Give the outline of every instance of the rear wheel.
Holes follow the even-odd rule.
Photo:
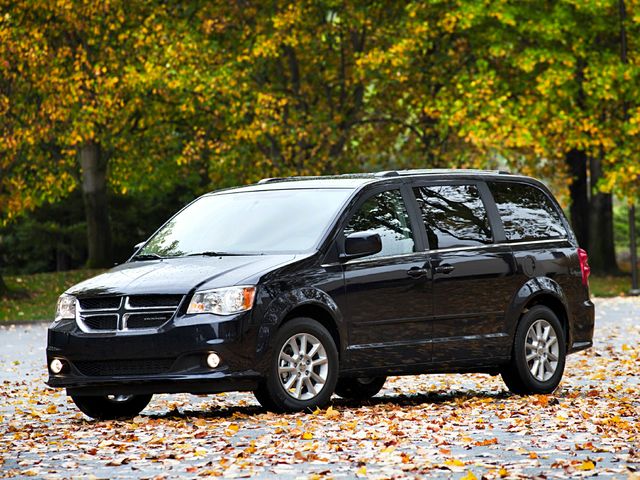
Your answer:
[[[107,396],[73,396],[71,397],[78,408],[89,417],[102,420],[109,420],[123,417],[128,418],[136,416],[147,406],[153,395],[109,395]]]
[[[530,309],[521,319],[516,332],[510,363],[503,368],[501,375],[506,385],[512,392],[523,395],[530,394],[545,394],[552,393],[557,387],[562,377],[564,369],[566,356],[566,347],[563,329],[554,312],[547,307],[538,305]]]
[[[338,356],[336,346],[330,334],[321,324],[310,318],[296,318],[284,324],[277,333],[274,342],[271,361],[266,381],[262,382],[254,393],[260,404],[269,410],[281,412],[291,412],[308,410],[312,411],[325,405],[330,398],[336,385],[338,368]]]
[[[336,394],[346,399],[361,400],[375,396],[382,388],[386,380],[386,376],[378,376],[380,377],[340,378],[337,383],[335,390]]]

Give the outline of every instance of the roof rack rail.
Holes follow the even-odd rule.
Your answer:
[[[381,178],[395,177],[399,176],[399,175],[398,171],[381,171],[383,172],[378,172],[374,174],[374,177]]]
[[[283,178],[281,177],[273,177],[271,178],[264,178],[259,181],[258,180],[258,184],[262,184],[271,183],[277,181],[283,180]]]
[[[467,173],[495,174],[505,174],[510,176],[511,172],[505,170],[473,169],[449,169],[440,168],[436,169],[411,169],[391,171],[376,172],[375,177],[383,177],[381,178],[409,175],[418,175],[422,174],[427,175],[448,174],[457,173],[463,174]]]

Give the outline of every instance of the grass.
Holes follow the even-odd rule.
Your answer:
[[[589,278],[590,291],[592,295],[599,297],[608,297],[626,295],[632,286],[632,279],[630,273],[621,273],[617,275],[605,275],[599,276],[591,275]]]
[[[103,272],[101,270],[77,270],[73,271],[45,273],[3,277],[8,287],[12,289],[25,291],[29,294],[29,298],[9,299],[0,299],[0,324],[5,323],[40,321],[48,322],[53,321],[57,299],[59,295],[73,285]]]
[[[40,321],[49,322],[53,320],[56,303],[60,294],[73,285],[103,272],[100,270],[75,270],[75,271],[34,274],[4,277],[5,283],[14,290],[25,290],[30,294],[30,298],[14,299],[2,299],[0,305],[0,324],[7,323]],[[591,294],[597,296],[614,296],[625,295],[631,288],[631,274],[623,271],[617,275],[599,276],[591,275],[589,279]]]

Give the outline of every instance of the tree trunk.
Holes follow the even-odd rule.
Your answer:
[[[0,298],[13,299],[17,299],[30,298],[30,294],[24,289],[14,290],[8,287],[4,281],[2,274],[2,269],[0,269]]]
[[[59,247],[56,250],[56,270],[57,272],[61,272],[69,270],[67,259],[67,256],[66,251]]]
[[[79,149],[80,164],[82,168],[83,194],[87,224],[88,246],[88,256],[87,267],[92,268],[107,268],[113,266],[113,258],[112,243],[108,208],[106,184],[106,167],[107,163],[102,157],[102,151],[100,145],[94,142],[88,142]]]
[[[589,210],[590,208],[588,196],[587,169],[587,156],[585,151],[573,149],[566,153],[566,162],[570,169],[570,172],[573,180],[569,188],[571,200],[570,213],[572,227],[581,248],[589,252],[590,248],[589,241]]]
[[[1,268],[0,271],[0,298],[8,298],[12,292],[9,288],[5,283],[3,279],[2,272]]]
[[[615,255],[613,219],[612,195],[603,193],[597,191],[597,183],[601,176],[602,167],[600,158],[596,157],[592,157],[590,161],[591,185],[592,185],[590,229],[589,250],[589,264],[593,273],[604,274],[618,273],[618,268]]]

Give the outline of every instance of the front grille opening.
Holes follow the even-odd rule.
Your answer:
[[[143,375],[153,375],[166,373],[171,367],[176,359],[144,359],[142,360],[124,360],[102,361],[75,362],[75,366],[83,375],[90,376],[110,376]]]
[[[97,315],[83,318],[84,323],[89,329],[94,330],[116,330],[118,326],[118,315]]]
[[[80,327],[87,331],[99,332],[111,331],[116,332],[126,330],[153,330],[162,326],[172,318],[183,299],[183,295],[177,294],[164,295],[158,294],[151,295],[113,296],[96,297],[80,299]]]
[[[126,329],[150,329],[159,327],[165,323],[171,318],[171,314],[130,314],[127,320],[126,325]]]
[[[183,297],[182,295],[138,295],[129,297],[129,306],[132,308],[149,308],[178,307]]]
[[[79,299],[80,306],[82,310],[109,309],[119,309],[121,301],[121,297],[94,297],[96,298]]]

